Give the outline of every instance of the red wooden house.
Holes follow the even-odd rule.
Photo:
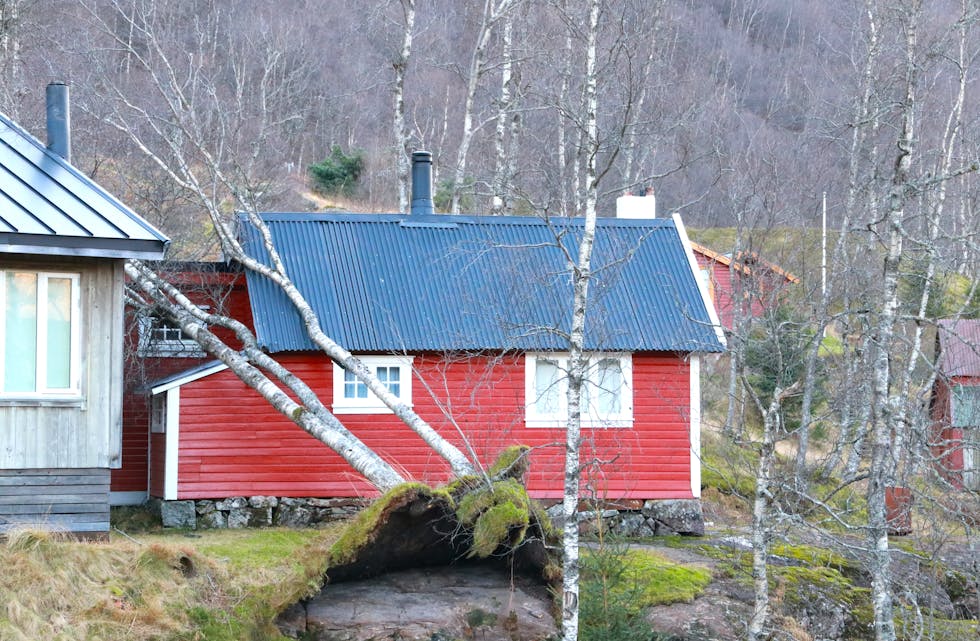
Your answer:
[[[565,346],[571,296],[565,251],[577,245],[582,220],[416,214],[264,214],[291,277],[313,306],[326,333],[360,357],[389,388],[446,437],[487,464],[507,445],[518,443],[534,446],[528,489],[540,499],[562,496]],[[583,461],[589,461],[583,491],[604,499],[690,499],[700,496],[700,355],[724,349],[719,323],[697,277],[697,266],[682,223],[676,218],[653,220],[599,219],[586,344],[590,353]],[[132,483],[148,468],[148,494],[168,500],[209,499],[239,496],[352,497],[372,495],[374,490],[338,456],[274,410],[219,362],[181,361],[188,369],[169,365],[146,387],[150,403],[126,422],[132,442],[149,440],[148,465],[134,455]],[[250,317],[261,345],[306,380],[345,425],[410,478],[436,483],[448,479],[448,466],[352,376],[314,349],[285,297],[265,279],[250,272],[245,277]],[[246,290],[235,276],[226,303],[237,307]],[[243,224],[245,247],[261,247],[255,230]],[[179,356],[156,354],[156,361]]]
[[[741,296],[744,302],[742,312],[752,317],[757,317],[777,303],[785,285],[799,283],[799,278],[775,265],[761,259],[756,253],[742,252],[734,260],[730,254],[722,254],[692,241],[692,248],[700,270],[701,277],[714,304],[722,324],[728,330],[732,330],[737,298]]]
[[[937,375],[931,399],[932,437],[932,449],[940,473],[956,487],[980,490],[980,320],[940,320],[937,335]]]

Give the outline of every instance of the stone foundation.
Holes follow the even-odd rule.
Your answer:
[[[305,527],[346,519],[356,514],[372,501],[368,499],[348,498],[303,498],[255,496],[208,500],[155,501],[154,509],[158,509],[164,527],[191,529],[210,529],[260,527],[270,526]]]
[[[694,499],[678,500],[649,500],[642,503],[642,507],[631,506],[625,510],[621,506],[609,505],[607,509],[588,511],[580,511],[578,515],[580,532],[587,536],[597,534],[601,529],[606,533],[628,538],[674,535],[704,536],[704,522],[700,500]],[[556,504],[546,510],[556,526],[561,524],[561,504]]]
[[[345,498],[302,498],[254,496],[250,497],[233,497],[217,500],[155,501],[154,509],[158,509],[164,527],[191,529],[212,529],[274,526],[293,527],[309,527],[349,518],[371,503],[371,499]],[[585,535],[595,535],[601,527],[605,532],[626,538],[637,538],[678,534],[700,536],[705,532],[700,500],[652,500],[628,506],[610,505],[608,509],[578,512],[580,531]],[[561,525],[561,504],[556,504],[546,510],[557,527]]]

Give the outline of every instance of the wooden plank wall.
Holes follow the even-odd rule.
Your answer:
[[[82,533],[109,532],[109,490],[110,472],[108,468],[83,468],[72,469],[0,470],[0,534],[18,526],[37,527],[59,531]]]
[[[123,273],[121,260],[95,259],[54,259],[46,261],[24,257],[0,257],[0,267],[73,272],[80,273],[81,303],[82,370],[81,395],[76,399],[60,400],[0,398],[0,470],[88,468],[117,468],[121,463],[122,400],[123,384]]]

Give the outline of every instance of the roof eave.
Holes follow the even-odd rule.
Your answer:
[[[160,260],[164,258],[170,240],[114,239],[68,236],[58,236],[0,233],[0,253],[79,257]]]

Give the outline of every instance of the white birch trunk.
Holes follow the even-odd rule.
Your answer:
[[[491,210],[493,215],[502,215],[507,213],[509,198],[506,187],[511,177],[507,173],[509,166],[507,155],[509,149],[507,145],[508,123],[512,106],[512,94],[511,90],[512,74],[512,41],[513,19],[509,14],[505,19],[502,37],[502,54],[501,87],[496,118],[494,144],[496,160],[491,192]]]
[[[242,166],[222,159],[226,152],[221,137],[212,145],[192,107],[195,103],[194,92],[201,88],[185,82],[151,31],[145,31],[147,49],[154,55],[151,59],[119,38],[110,26],[105,29],[116,37],[116,44],[132,55],[134,61],[145,69],[165,103],[171,122],[149,116],[116,86],[107,88],[128,112],[120,110],[105,120],[128,137],[141,151],[179,186],[195,196],[210,217],[224,256],[265,277],[280,289],[296,310],[310,339],[318,348],[364,383],[400,420],[419,435],[434,452],[446,460],[456,475],[472,474],[475,468],[464,453],[440,435],[408,406],[388,390],[366,366],[324,333],[313,309],[289,277],[273,241],[271,232],[256,212],[253,186],[241,174]],[[233,224],[223,210],[228,193],[245,212],[247,222],[259,230],[269,261],[266,265],[252,256],[242,247]],[[153,136],[170,154],[168,159],[153,151],[145,135]],[[131,124],[127,117],[134,114],[139,124]],[[255,144],[254,153],[258,153],[263,145]]]
[[[759,449],[759,455],[753,504],[752,537],[753,557],[752,570],[754,593],[754,602],[753,613],[748,625],[747,636],[748,641],[762,641],[769,638],[769,626],[770,602],[768,584],[768,559],[772,530],[771,505],[773,473],[776,440],[782,424],[782,401],[799,387],[798,381],[785,390],[776,388],[768,408],[764,407],[746,382],[745,386],[763,417],[763,434]]]
[[[410,58],[414,34],[415,12],[415,0],[401,0],[404,17],[404,28],[402,44],[398,57],[393,64],[395,75],[393,97],[394,105],[393,110],[394,114],[393,131],[395,141],[399,207],[399,213],[406,213],[409,209],[411,167],[409,158],[411,137],[406,129],[404,96],[405,88],[405,78]]]
[[[185,333],[199,343],[205,351],[221,361],[246,384],[261,395],[272,407],[338,454],[378,489],[384,491],[404,482],[404,478],[379,456],[342,425],[305,383],[259,349],[250,331],[240,322],[205,312],[139,262],[133,261],[125,265],[126,272],[133,284],[155,305],[169,304],[170,312]],[[206,327],[210,324],[228,327],[243,341],[245,348],[240,352],[232,349],[218,338]],[[276,377],[294,393],[299,401],[295,401],[270,379],[266,372]]]
[[[469,149],[474,135],[473,114],[477,89],[486,67],[486,51],[496,22],[510,10],[515,0],[485,0],[483,15],[469,69],[463,115],[463,125],[455,165],[450,213],[459,214]]]
[[[597,117],[597,89],[596,66],[599,12],[599,0],[590,0],[587,39],[585,84],[586,112],[585,117],[587,142],[593,152],[587,155],[586,176],[589,184],[585,196],[584,224],[576,264],[572,266],[573,300],[572,324],[569,339],[570,351],[567,396],[568,415],[566,427],[563,515],[562,641],[577,641],[579,626],[579,538],[577,512],[581,470],[580,462],[582,391],[586,375],[587,359],[584,352],[585,320],[591,271],[591,260],[595,234],[597,212],[596,155],[598,144]]]
[[[900,414],[901,399],[891,393],[892,373],[889,352],[894,338],[899,304],[899,269],[905,231],[903,225],[904,214],[910,191],[910,171],[914,146],[915,122],[914,118],[916,75],[915,62],[918,9],[917,1],[907,16],[909,22],[905,25],[906,43],[906,88],[901,113],[902,124],[885,222],[886,226],[887,252],[884,262],[881,307],[874,344],[873,377],[874,393],[871,459],[868,487],[869,542],[872,549],[871,575],[872,579],[871,597],[873,606],[876,641],[896,641],[892,598],[891,570],[885,497],[885,488],[893,482],[894,465],[891,444]]]

